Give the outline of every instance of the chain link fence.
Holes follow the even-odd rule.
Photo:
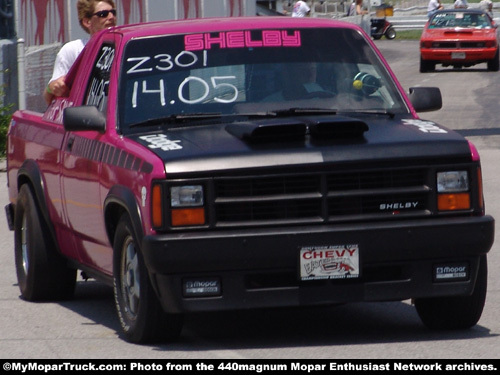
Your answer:
[[[42,96],[43,91],[47,85],[52,75],[54,63],[57,53],[61,47],[61,43],[55,43],[41,46],[33,46],[25,48],[25,85],[26,109],[33,110],[39,112],[44,112],[47,106]]]

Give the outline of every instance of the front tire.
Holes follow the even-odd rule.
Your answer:
[[[468,296],[459,296],[415,299],[415,306],[420,317],[425,326],[431,329],[439,330],[467,329],[477,324],[481,316],[485,303],[487,291],[487,261],[486,256],[481,258],[476,283],[472,294]]]
[[[28,184],[23,184],[20,189],[16,204],[14,224],[15,248],[15,259],[17,278],[22,298],[29,301],[58,300],[68,299],[73,296],[76,284],[76,270],[69,267],[66,260],[57,251],[46,223],[35,200],[32,192]]]
[[[133,228],[128,215],[124,214],[119,221],[114,238],[114,291],[116,307],[122,330],[126,340],[133,343],[144,343],[176,339],[180,334],[183,322],[182,315],[168,314],[164,312],[152,287],[139,244],[135,238]]]

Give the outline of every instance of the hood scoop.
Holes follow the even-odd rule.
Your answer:
[[[307,133],[313,137],[321,139],[328,138],[357,138],[363,136],[364,132],[369,130],[368,125],[362,121],[351,117],[337,116],[333,117],[329,116],[322,118],[301,118],[301,121],[292,120],[276,119],[261,121],[255,121],[241,122],[230,124],[226,127],[227,132],[240,139],[248,141],[256,141],[297,140],[304,139]]]
[[[292,121],[276,120],[261,121],[251,122],[253,121],[234,123],[229,125],[225,128],[229,133],[238,138],[249,141],[264,141],[287,140],[295,140],[302,139],[305,137],[307,130],[307,125],[301,121]]]
[[[308,121],[308,125],[311,136],[318,138],[357,138],[363,136],[364,132],[368,131],[369,129],[368,125],[364,122],[358,119],[342,116],[337,116],[335,117],[321,118]]]

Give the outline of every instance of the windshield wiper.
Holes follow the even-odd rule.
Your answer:
[[[140,121],[129,125],[129,128],[142,127],[166,124],[180,124],[191,123],[198,120],[209,120],[221,118],[233,118],[235,119],[243,117],[249,118],[282,117],[296,115],[306,115],[337,114],[337,109],[307,108],[287,108],[285,109],[280,109],[260,112],[238,113],[230,113],[224,114],[217,112],[182,114],[173,114],[168,116]]]
[[[382,115],[387,116],[392,119],[395,117],[395,113],[390,111],[384,110],[353,110],[351,111],[340,111],[338,112],[347,113],[363,114],[374,115]]]
[[[211,112],[207,113],[203,113],[181,114],[175,114],[164,117],[156,118],[137,122],[129,125],[129,128],[158,125],[165,124],[180,124],[190,122],[194,120],[205,120],[209,119],[220,118],[224,116],[222,113],[215,112]]]
[[[337,114],[338,110],[336,109],[314,108],[304,108],[299,107],[295,108],[291,108],[272,110],[265,113],[269,116],[277,116],[282,117],[280,116],[299,115],[308,115],[312,114],[316,115],[329,114]]]

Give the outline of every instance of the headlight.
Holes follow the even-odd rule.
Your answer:
[[[441,211],[468,210],[471,206],[471,201],[469,189],[469,180],[467,171],[450,171],[446,172],[437,172],[438,210]]]
[[[464,192],[469,190],[469,182],[468,175],[467,171],[451,171],[447,172],[437,172],[437,188],[438,193],[453,192]]]
[[[171,203],[171,207],[196,207],[204,205],[203,192],[203,187],[200,185],[188,185],[186,186],[176,186],[170,188]]]
[[[170,187],[171,222],[171,226],[182,226],[201,225],[205,224],[204,193],[202,185],[186,185],[182,186],[176,186]]]

